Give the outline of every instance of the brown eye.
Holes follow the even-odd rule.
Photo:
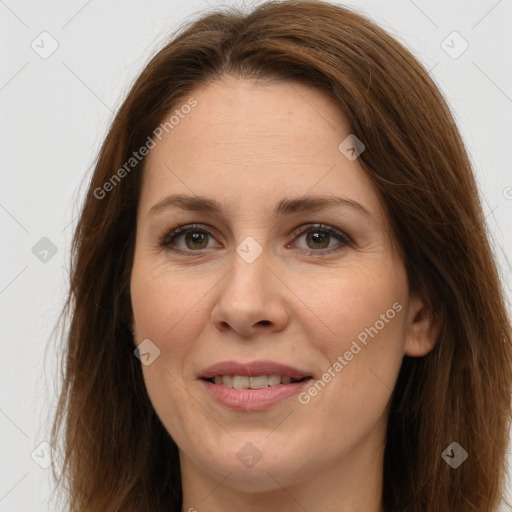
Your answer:
[[[208,234],[201,232],[196,231],[192,231],[188,233],[184,233],[184,238],[186,246],[191,249],[202,249],[206,247]],[[189,241],[192,247],[188,245]],[[206,245],[205,243],[206,240]]]
[[[323,254],[339,250],[345,246],[349,246],[352,244],[352,240],[345,234],[339,230],[325,225],[320,224],[318,225],[310,225],[300,228],[298,235],[295,240],[302,238],[305,234],[305,239],[307,248],[300,252],[305,252],[309,255],[316,255],[320,256]],[[338,241],[338,244],[333,247],[329,247],[330,243],[333,239]]]
[[[176,246],[176,240],[183,239],[185,244],[184,248],[177,248],[173,250],[188,252],[186,251],[193,252],[207,248],[208,242],[208,237],[212,235],[207,231],[201,228],[194,226],[181,226],[171,231],[165,235],[160,244],[162,247],[172,249],[168,246]]]
[[[295,241],[305,236],[306,248],[298,248],[300,252],[309,255],[316,256],[320,256],[341,250],[346,246],[352,246],[352,241],[346,234],[339,230],[330,226],[320,224],[316,225],[307,225],[300,228]],[[208,237],[214,237],[208,230],[197,225],[191,225],[189,226],[181,226],[166,232],[158,244],[167,250],[191,256],[200,255],[201,251],[208,248]],[[179,247],[178,242],[183,239],[185,246]],[[333,241],[338,243],[333,245]]]

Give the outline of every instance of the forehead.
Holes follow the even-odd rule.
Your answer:
[[[379,202],[373,185],[357,160],[350,160],[338,146],[351,134],[350,125],[334,101],[317,89],[295,82],[261,82],[228,78],[197,89],[176,104],[164,121],[175,112],[174,123],[150,151],[145,164],[141,204],[146,209],[169,193],[181,193],[215,196],[218,200],[238,206],[251,203],[272,206],[285,196],[296,196],[339,193],[364,204],[374,215],[379,216]],[[193,108],[180,110],[192,98],[197,103]]]
[[[301,163],[305,159],[317,161],[332,160],[343,133],[350,134],[350,127],[334,101],[316,89],[299,83],[281,81],[265,82],[227,77],[225,79],[194,90],[173,107],[173,111],[179,110],[192,96],[198,104],[175,122],[165,139],[167,149],[177,149],[182,156],[201,155],[207,152],[220,156],[221,152],[227,151],[226,157],[235,158],[242,164],[248,164],[252,161],[273,162],[279,154],[289,162]],[[159,143],[149,156],[149,161],[159,156],[163,149]]]

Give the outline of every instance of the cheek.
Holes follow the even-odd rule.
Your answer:
[[[155,267],[145,263],[135,261],[131,278],[131,296],[138,337],[151,339],[158,343],[162,343],[166,340],[173,339],[176,344],[175,348],[179,351],[179,339],[183,338],[183,330],[199,327],[198,322],[193,321],[200,311],[200,299],[206,295],[209,288],[208,283],[203,281],[180,275],[180,272],[169,272],[160,265]]]
[[[202,283],[196,283],[192,286],[177,273],[167,272],[161,265],[153,266],[145,261],[135,259],[132,271],[130,289],[137,336],[136,344],[148,338],[158,347],[159,355],[148,365],[142,365],[143,378],[152,404],[168,430],[178,434],[198,409],[183,386],[185,363],[189,354],[194,348],[194,341],[198,338],[201,324],[196,317],[201,314],[200,301]],[[202,295],[208,290],[207,286]]]
[[[326,319],[335,333],[323,348],[324,353],[329,361],[330,374],[335,373],[330,392],[325,398],[345,404],[354,416],[362,421],[365,416],[379,416],[388,400],[395,385],[403,357],[403,346],[405,339],[405,315],[407,295],[406,282],[402,274],[372,273],[370,278],[365,278],[364,274],[347,279],[335,296],[338,305],[332,305],[326,312]],[[324,374],[328,380],[329,375]],[[345,413],[337,411],[341,415]]]
[[[334,427],[325,435],[333,447],[339,443],[338,432],[343,432],[347,445],[355,444],[372,430],[383,417],[395,385],[403,357],[403,346],[405,329],[406,289],[403,276],[372,273],[370,279],[362,273],[336,281],[336,286],[329,289],[330,301],[318,302],[318,314],[324,324],[329,326],[328,334],[316,338],[311,330],[308,337],[325,359],[322,376],[301,397],[304,410],[314,411],[317,424],[329,424]],[[318,450],[322,449],[326,440],[318,440]],[[321,298],[318,291],[316,297]]]
[[[315,389],[306,390],[309,396],[303,395],[304,403],[311,399],[311,403],[321,415],[325,414],[324,420],[333,422],[343,429],[347,418],[363,429],[369,429],[381,416],[394,388],[403,357],[403,346],[405,338],[405,314],[408,289],[405,270],[392,265],[383,264],[382,261],[374,267],[365,266],[340,275],[336,280],[325,280],[324,286],[309,286],[310,305],[318,317],[315,324],[324,334],[315,336],[315,332],[310,330],[307,337],[324,356],[325,362],[321,378]],[[305,328],[311,330],[311,323],[306,322]],[[351,430],[354,439],[359,433]]]
[[[304,303],[308,311],[309,321],[301,323],[303,329],[309,331],[306,337],[332,360],[351,348],[352,341],[359,339],[363,344],[365,340],[380,339],[392,340],[396,345],[403,337],[403,314],[407,293],[407,282],[404,270],[382,260],[363,266],[355,266],[337,273],[332,272],[323,276],[316,275],[314,279],[303,279],[295,289],[298,296],[307,298]],[[373,351],[379,351],[377,345]],[[402,308],[402,313],[396,311]]]

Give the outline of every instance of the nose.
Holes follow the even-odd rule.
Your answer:
[[[233,265],[215,289],[217,294],[212,312],[212,323],[219,331],[226,332],[231,330],[244,337],[248,337],[282,331],[289,322],[289,299],[292,294],[276,271],[270,268],[266,253],[264,252],[250,264],[235,252]]]

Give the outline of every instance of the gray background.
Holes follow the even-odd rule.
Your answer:
[[[192,15],[216,5],[236,5],[212,0],[122,1],[76,0],[65,2],[0,0],[0,145],[0,218],[1,232],[0,307],[3,335],[0,377],[0,512],[53,510],[48,501],[52,485],[47,465],[51,460],[51,448],[43,443],[48,439],[47,413],[59,384],[55,348],[50,336],[65,297],[69,247],[77,210],[101,142],[117,108],[145,63],[163,44],[171,30]],[[427,68],[449,101],[471,156],[507,292],[511,296],[507,255],[512,251],[510,220],[512,213],[512,71],[512,0],[451,1],[439,0],[366,0],[339,2],[359,9],[407,45]]]

